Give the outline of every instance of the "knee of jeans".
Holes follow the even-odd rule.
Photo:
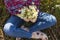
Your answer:
[[[3,30],[5,34],[10,35],[11,33],[11,26],[13,26],[13,24],[11,23],[6,23],[4,26]]]
[[[56,24],[57,20],[55,16],[54,15],[50,15],[48,20],[49,20],[50,23],[55,24]]]

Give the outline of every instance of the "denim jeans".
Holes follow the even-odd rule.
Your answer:
[[[24,22],[25,21],[16,16],[12,15],[8,20],[4,26],[3,31],[4,29],[5,34],[10,36],[13,37],[28,38],[31,38],[32,34],[32,32],[33,32],[46,29],[56,24],[57,20],[56,19],[54,15],[53,17],[53,15],[42,12],[39,12],[38,17],[36,22],[32,25],[31,26],[29,29],[29,32],[26,31],[18,27],[21,26]]]

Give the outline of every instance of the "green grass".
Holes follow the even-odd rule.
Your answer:
[[[60,4],[60,0],[57,0],[57,4]]]

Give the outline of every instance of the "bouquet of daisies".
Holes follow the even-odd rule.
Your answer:
[[[17,16],[26,21],[29,22],[29,21],[34,22],[37,20],[38,13],[39,11],[35,5],[30,5],[27,7],[25,6],[18,11],[22,12],[20,14],[16,14]]]

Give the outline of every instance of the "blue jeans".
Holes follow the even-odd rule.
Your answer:
[[[37,21],[29,28],[29,32],[26,31],[18,27],[21,26],[24,22],[25,21],[16,16],[12,15],[8,20],[4,26],[4,29],[3,29],[6,35],[8,35],[12,37],[16,37],[27,38],[31,38],[32,34],[32,32],[33,32],[46,29],[56,24],[57,20],[56,19],[54,15],[53,17],[53,15],[41,12],[38,14],[38,16]]]

